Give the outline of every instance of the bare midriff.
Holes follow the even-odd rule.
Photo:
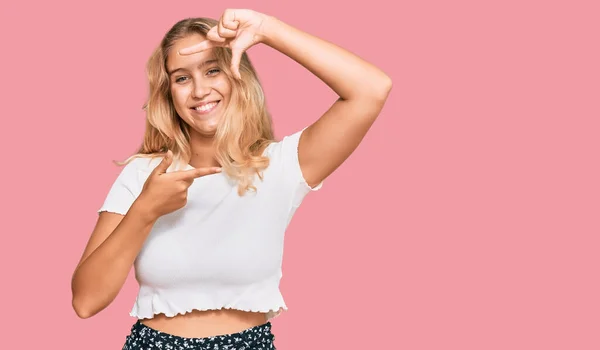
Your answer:
[[[241,310],[224,309],[218,310],[201,311],[195,310],[185,314],[180,314],[172,317],[168,317],[163,314],[158,314],[150,319],[142,319],[141,323],[155,330],[177,336],[189,338],[198,338],[229,334],[240,332],[246,329],[265,324],[267,320],[266,313],[239,311]]]

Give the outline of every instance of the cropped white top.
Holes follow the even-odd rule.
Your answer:
[[[299,138],[304,129],[266,147],[264,154],[270,158],[270,165],[264,172],[262,181],[257,177],[253,184],[257,187],[257,192],[249,191],[241,197],[237,192],[237,184],[229,180],[224,172],[197,178],[188,190],[188,200],[185,207],[163,216],[157,220],[135,261],[135,275],[139,285],[139,291],[130,315],[140,319],[150,318],[159,313],[171,316],[197,310],[211,310],[225,308],[267,313],[267,320],[288,309],[278,287],[282,274],[282,264],[284,233],[294,213],[309,192],[321,188],[322,183],[311,189],[304,179],[299,166],[297,149]],[[98,212],[107,211],[124,215],[140,193],[143,185],[152,170],[160,163],[161,159],[138,158],[126,165],[116,179]]]

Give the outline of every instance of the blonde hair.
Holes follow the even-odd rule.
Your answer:
[[[268,144],[275,141],[271,118],[266,108],[264,93],[255,70],[245,52],[242,57],[239,68],[242,80],[234,79],[231,70],[231,49],[218,47],[213,49],[219,67],[226,75],[232,87],[230,101],[218,125],[214,138],[216,157],[226,175],[238,182],[238,192],[240,196],[250,189],[256,190],[253,181],[255,174],[262,180],[262,171],[268,167],[269,159],[259,154]],[[216,20],[208,18],[189,18],[177,22],[165,35],[160,44],[153,52],[147,63],[147,73],[149,85],[149,97],[143,108],[146,112],[146,126],[142,144],[135,154],[120,164],[126,164],[135,158],[163,156],[169,149],[173,152],[174,162],[188,164],[191,158],[190,134],[189,125],[182,120],[175,110],[170,92],[170,80],[167,73],[166,62],[169,52],[176,41],[192,34],[200,34],[206,37],[207,32],[214,26],[218,24]]]

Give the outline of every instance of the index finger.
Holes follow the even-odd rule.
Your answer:
[[[192,179],[212,174],[218,173],[222,171],[220,167],[205,167],[201,168],[197,168],[189,170],[182,171],[176,172],[179,173],[180,178],[185,180],[188,179]]]
[[[182,49],[177,52],[181,55],[188,55],[197,53],[219,46],[219,44],[215,42],[208,39],[205,40],[199,43]]]

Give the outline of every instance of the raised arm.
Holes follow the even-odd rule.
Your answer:
[[[238,67],[243,52],[259,43],[263,43],[277,50],[299,63],[318,77],[339,95],[339,99],[314,123],[303,132],[299,144],[299,160],[304,177],[310,186],[317,185],[343,163],[357,147],[381,111],[392,87],[391,79],[383,71],[343,48],[295,28],[272,16],[245,9],[227,9],[220,19],[218,24],[207,33],[207,40],[180,50],[178,54],[185,55],[194,54],[218,46],[229,47],[232,51],[232,70],[237,78],[241,78]]]
[[[392,87],[391,79],[383,71],[343,48],[295,28],[273,17],[267,16],[262,25],[263,43],[279,51],[297,62],[313,73],[338,94],[339,98],[320,118],[303,132],[299,145],[299,160],[304,177],[310,186],[316,186],[342,164],[358,146],[381,111]]]

